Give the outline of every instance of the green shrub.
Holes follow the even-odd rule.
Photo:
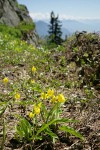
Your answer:
[[[29,32],[35,29],[35,25],[32,21],[32,23],[21,22],[16,28],[17,29],[19,29],[22,33]]]
[[[21,32],[18,28],[12,27],[5,25],[0,25],[0,32],[4,34],[9,34],[14,37],[17,38],[21,38]]]
[[[17,6],[20,10],[25,11],[27,10],[26,6],[21,4],[17,4]]]

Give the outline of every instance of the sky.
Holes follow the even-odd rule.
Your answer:
[[[49,19],[51,11],[55,11],[54,12],[56,16],[58,14],[60,19],[73,19],[77,20],[82,19],[100,19],[100,0],[16,0],[21,4],[22,4],[26,5],[29,11],[30,15],[33,19],[34,20],[42,20]]]

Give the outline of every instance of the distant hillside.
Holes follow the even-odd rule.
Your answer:
[[[61,23],[62,21],[62,25],[63,39],[66,35],[68,36],[73,34],[74,32],[79,31],[95,32],[100,32],[100,20],[87,20],[89,19],[83,20],[74,20],[68,19],[70,20],[62,20]],[[40,36],[41,37],[43,37],[48,34],[48,27],[49,21],[45,22],[45,20],[40,20],[42,21],[38,21],[34,22],[36,23],[36,29],[38,33]]]
[[[40,20],[36,22],[35,21],[36,26],[36,30],[40,37],[45,37],[47,35],[48,35],[49,26],[48,28],[49,23],[47,23],[41,20]],[[64,39],[66,35],[69,36],[71,34],[67,29],[62,27],[62,34],[63,32],[62,36]]]
[[[62,21],[63,27],[67,28],[68,30],[73,32],[78,31],[83,31],[84,30],[89,32],[100,31],[100,20],[91,20],[85,19],[87,20],[77,20],[79,21],[75,20],[64,20]]]
[[[69,31],[74,32],[78,30],[78,31],[85,30],[85,25],[86,27],[85,23],[82,23],[78,21],[74,20],[63,20],[62,23],[64,28],[67,28]]]
[[[88,20],[79,20],[83,23],[84,23],[90,27],[90,31],[91,30],[94,31],[92,30],[96,31],[100,31],[100,19],[96,19],[90,20],[86,19]]]
[[[34,23],[36,24],[36,30],[40,37],[43,37],[47,35],[48,33],[48,24],[46,22],[42,21],[38,21]]]

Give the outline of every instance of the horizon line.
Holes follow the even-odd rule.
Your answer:
[[[65,14],[60,14],[59,16],[59,20],[84,20],[82,21],[87,20],[100,20],[100,18],[93,18],[87,17],[85,18],[81,17],[69,16]],[[33,20],[50,20],[50,14],[48,13],[42,13],[40,12],[36,13],[30,12],[29,14]]]

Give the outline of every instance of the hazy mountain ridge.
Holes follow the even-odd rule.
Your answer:
[[[48,33],[48,23],[45,22],[41,20],[40,20],[36,22],[35,21],[36,26],[36,30],[40,37],[43,37],[47,35]]]
[[[73,20],[69,19],[67,20],[63,20],[61,21],[62,25],[63,39],[66,35],[68,36],[72,34],[77,31],[84,31],[82,30],[89,32],[99,32],[100,30],[100,21],[99,19],[95,19],[91,20],[93,19],[88,20],[90,19],[82,20]],[[48,35],[48,29],[49,21],[41,20],[35,22],[36,24],[36,29],[38,33],[41,37],[43,37],[47,35]]]
[[[48,23],[44,21],[40,20],[35,22],[36,26],[36,30],[40,37],[46,37],[44,36],[48,35],[49,25],[49,21]],[[70,35],[72,33],[68,31],[70,30],[65,29],[67,28],[62,27],[62,31],[63,35],[62,34],[63,39],[66,35]]]

